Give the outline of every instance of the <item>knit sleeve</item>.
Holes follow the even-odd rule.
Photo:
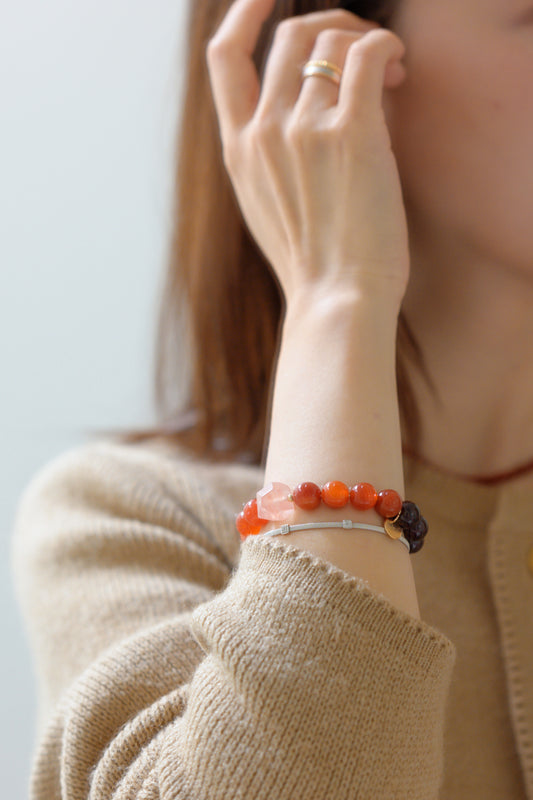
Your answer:
[[[248,538],[240,548],[233,522],[187,463],[179,464],[123,446],[81,446],[53,460],[34,477],[19,500],[12,543],[12,565],[16,591],[33,656],[38,685],[39,714],[29,800],[294,800],[437,799],[442,777],[445,710],[456,654],[455,645],[440,631],[398,609],[360,579],[319,558],[280,541]],[[231,536],[238,556],[231,561]]]

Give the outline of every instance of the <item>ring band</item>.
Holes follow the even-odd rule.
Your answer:
[[[324,60],[311,60],[306,63],[306,66],[312,65],[313,66],[322,66],[326,67],[331,70],[335,71],[339,76],[343,76],[342,75],[343,70],[339,67],[331,62]]]
[[[303,78],[314,76],[326,77],[326,78],[331,80],[337,85],[341,84],[342,71],[339,67],[325,60],[313,60],[306,63],[302,71]]]

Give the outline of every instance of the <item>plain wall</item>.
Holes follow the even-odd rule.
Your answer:
[[[2,632],[0,757],[3,795],[11,800],[27,798],[30,760],[34,745],[35,687],[31,657],[15,597],[10,568],[11,527],[19,495],[34,473],[54,456],[87,440],[84,429],[153,423],[151,376],[156,309],[170,229],[170,195],[173,177],[173,144],[180,107],[185,24],[189,0],[99,0],[82,2],[19,0],[3,4],[0,32],[0,254],[0,342],[2,367],[1,400],[1,536],[0,579]]]

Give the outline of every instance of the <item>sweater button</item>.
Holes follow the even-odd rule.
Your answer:
[[[531,574],[533,575],[533,547],[531,547],[528,554],[528,567]]]

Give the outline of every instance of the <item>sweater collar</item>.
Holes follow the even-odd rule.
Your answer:
[[[512,476],[499,479],[489,483],[463,477],[439,468],[420,459],[408,452],[403,452],[406,498],[416,503],[425,517],[436,514],[454,523],[475,524],[484,528],[493,520],[496,514],[509,514],[513,524],[522,524],[531,527],[533,514],[533,466],[529,469],[514,472]]]

